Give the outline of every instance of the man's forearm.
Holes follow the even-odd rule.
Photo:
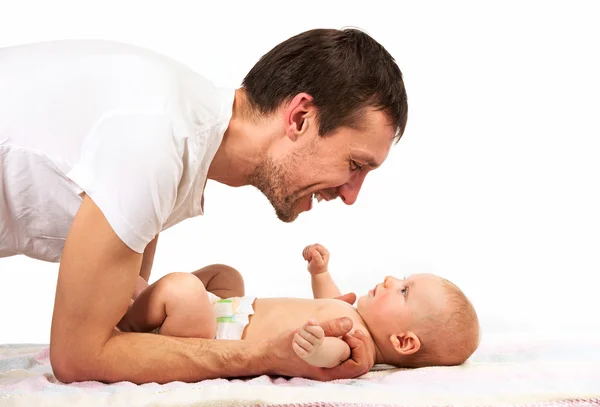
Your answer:
[[[116,331],[106,343],[98,355],[86,354],[87,360],[83,362],[83,357],[73,359],[80,360],[70,377],[60,379],[66,382],[93,380],[111,383],[121,381],[129,381],[137,384],[150,382],[165,383],[173,381],[194,382],[206,379],[258,375],[268,373],[268,343],[264,341],[230,341],[189,338],[177,338],[147,333],[132,333]]]
[[[340,291],[333,280],[329,272],[324,272],[316,275],[311,275],[311,281],[314,298],[332,298],[342,296]]]

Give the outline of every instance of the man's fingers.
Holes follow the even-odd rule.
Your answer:
[[[341,296],[335,297],[335,298],[346,302],[352,305],[353,304],[355,303],[357,297],[355,293],[351,292]]]
[[[342,336],[351,330],[353,323],[351,319],[347,317],[333,319],[322,323],[320,325],[324,332],[324,336],[340,337]]]
[[[361,365],[365,365],[367,370],[371,368],[374,365],[375,351],[374,343],[360,331],[356,331],[351,334],[344,335],[343,340],[351,347],[351,358],[357,363]]]

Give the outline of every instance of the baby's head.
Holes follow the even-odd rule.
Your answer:
[[[469,358],[479,345],[479,324],[477,315],[471,303],[457,286],[447,280],[431,274],[417,274],[401,280],[389,276],[366,295],[358,299],[357,309],[370,332],[381,355],[382,363],[403,367],[445,366],[461,364]]]

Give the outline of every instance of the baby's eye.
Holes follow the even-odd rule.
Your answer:
[[[405,288],[402,288],[401,292],[403,296],[406,296],[407,294],[407,287],[403,287]]]

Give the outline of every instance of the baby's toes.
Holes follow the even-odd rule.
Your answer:
[[[299,330],[294,336],[293,344],[294,343],[295,344],[306,352],[310,353],[313,347],[312,343],[308,340],[307,341],[306,336],[313,336],[303,331],[305,330]]]
[[[309,352],[308,352],[303,348],[295,341],[292,343],[292,347],[295,352],[299,357],[304,358],[310,356]]]
[[[307,333],[311,335],[311,338],[305,338],[314,345],[322,343],[325,336],[324,331],[322,327],[318,325],[309,325],[304,328],[304,329]]]

